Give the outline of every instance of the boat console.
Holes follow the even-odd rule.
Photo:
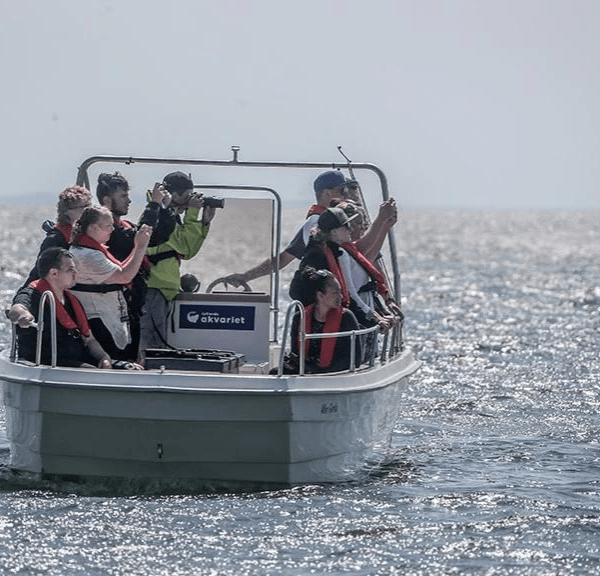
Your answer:
[[[168,344],[178,349],[213,349],[233,351],[244,355],[246,364],[259,365],[269,361],[270,303],[270,295],[260,292],[214,292],[210,293],[181,293],[174,299],[174,308],[168,333]]]

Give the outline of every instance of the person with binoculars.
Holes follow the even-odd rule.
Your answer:
[[[171,226],[151,238],[147,252],[150,268],[147,284],[147,290],[143,312],[141,317],[139,363],[144,364],[146,348],[166,348],[167,321],[171,307],[171,303],[180,290],[180,262],[196,256],[209,232],[210,223],[214,217],[217,207],[222,207],[222,200],[215,198],[207,198],[194,192],[192,177],[182,172],[178,171],[166,175],[162,183],[155,184],[154,190],[164,191],[163,208],[170,210]],[[203,214],[199,220],[201,208]]]

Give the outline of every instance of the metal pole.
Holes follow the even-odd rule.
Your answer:
[[[40,300],[38,316],[38,324],[37,329],[38,331],[36,345],[36,365],[41,365],[41,359],[42,339],[45,321],[44,320],[44,307],[47,299],[50,307],[51,349],[51,366],[56,368],[57,356],[56,318],[56,306],[54,294],[50,290],[46,290],[42,295]]]

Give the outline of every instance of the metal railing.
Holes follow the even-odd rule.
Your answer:
[[[299,323],[299,376],[305,376],[305,344],[306,340],[315,339],[325,339],[334,337],[349,336],[351,340],[350,359],[349,372],[356,372],[356,337],[378,331],[380,326],[376,325],[368,328],[341,332],[315,333],[307,334],[305,328],[305,309],[302,303],[297,300],[293,300],[289,305],[287,309],[282,339],[282,347],[279,359],[278,370],[277,376],[283,376],[283,370],[285,346],[292,322],[293,315],[297,308],[300,314]],[[371,368],[374,364],[375,352],[374,346],[368,363]],[[383,356],[380,360],[384,361]]]
[[[122,156],[102,155],[92,156],[83,161],[78,170],[77,179],[77,184],[90,188],[90,183],[88,171],[91,166],[98,163],[121,163],[127,165],[136,164],[161,164],[222,167],[282,169],[287,168],[332,170],[348,168],[348,162],[302,162],[280,161],[243,161],[238,158],[240,147],[232,146],[233,156],[232,160],[213,160],[195,159]],[[390,230],[388,234],[388,242],[390,248],[394,293],[399,303],[401,300],[400,272],[396,254],[397,253],[394,233]],[[383,202],[390,198],[387,179],[384,172],[376,165],[369,163],[352,163],[352,170],[357,171],[366,171],[375,175],[379,179]]]
[[[240,192],[251,192],[255,191],[262,192],[272,195],[275,205],[275,213],[273,214],[271,234],[271,258],[275,264],[274,269],[271,275],[271,303],[272,321],[273,341],[277,343],[278,333],[279,297],[280,269],[279,270],[280,253],[280,248],[282,209],[282,204],[281,197],[277,191],[271,187],[261,186],[239,185],[229,185],[195,184],[193,189],[222,190],[228,190]]]
[[[38,322],[32,322],[29,327],[37,329],[35,365],[41,365],[42,341],[43,333],[45,325],[44,314],[44,308],[47,301],[50,308],[50,324],[51,346],[51,366],[56,368],[57,362],[57,344],[56,321],[56,303],[54,295],[50,290],[46,290],[41,296],[38,311]],[[11,363],[17,361],[17,334],[16,330],[18,322],[13,324],[12,333],[12,340],[10,356]]]
[[[47,300],[49,302],[50,310],[51,351],[51,366],[56,368],[57,358],[57,346],[56,323],[56,304],[54,295],[50,290],[46,290],[42,295],[40,300],[38,316],[38,324],[37,329],[38,331],[36,343],[36,365],[41,365],[42,339],[45,322],[44,317],[44,307]]]
[[[375,175],[379,181],[383,201],[387,201],[390,197],[387,178],[383,171],[376,165],[369,163],[351,163],[343,153],[346,162],[302,162],[280,161],[244,161],[239,158],[240,146],[232,146],[233,157],[229,160],[212,160],[189,158],[168,158],[102,155],[92,156],[84,160],[78,169],[77,184],[90,188],[89,169],[97,163],[113,163],[129,165],[135,164],[156,165],[160,164],[184,166],[210,166],[218,168],[249,168],[284,169],[290,168],[305,169],[320,169],[331,170],[352,168],[352,171],[363,171]],[[393,293],[397,302],[401,305],[401,280],[394,233],[391,229],[387,235],[390,261],[392,269],[392,281]],[[403,324],[401,320],[393,332],[392,342],[398,342],[397,347],[403,350],[402,333]],[[275,341],[277,332],[275,330]]]

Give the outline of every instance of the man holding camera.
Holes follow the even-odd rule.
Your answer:
[[[147,253],[151,265],[147,285],[148,289],[143,314],[141,318],[140,353],[139,359],[143,364],[146,348],[166,348],[167,321],[172,301],[180,291],[180,262],[194,257],[199,251],[208,233],[211,221],[214,217],[216,208],[204,203],[204,197],[194,193],[191,176],[178,171],[165,176],[163,183],[155,187],[164,189],[166,193],[164,204],[170,206],[173,228],[168,238],[151,241]],[[198,216],[202,207],[202,218]]]

